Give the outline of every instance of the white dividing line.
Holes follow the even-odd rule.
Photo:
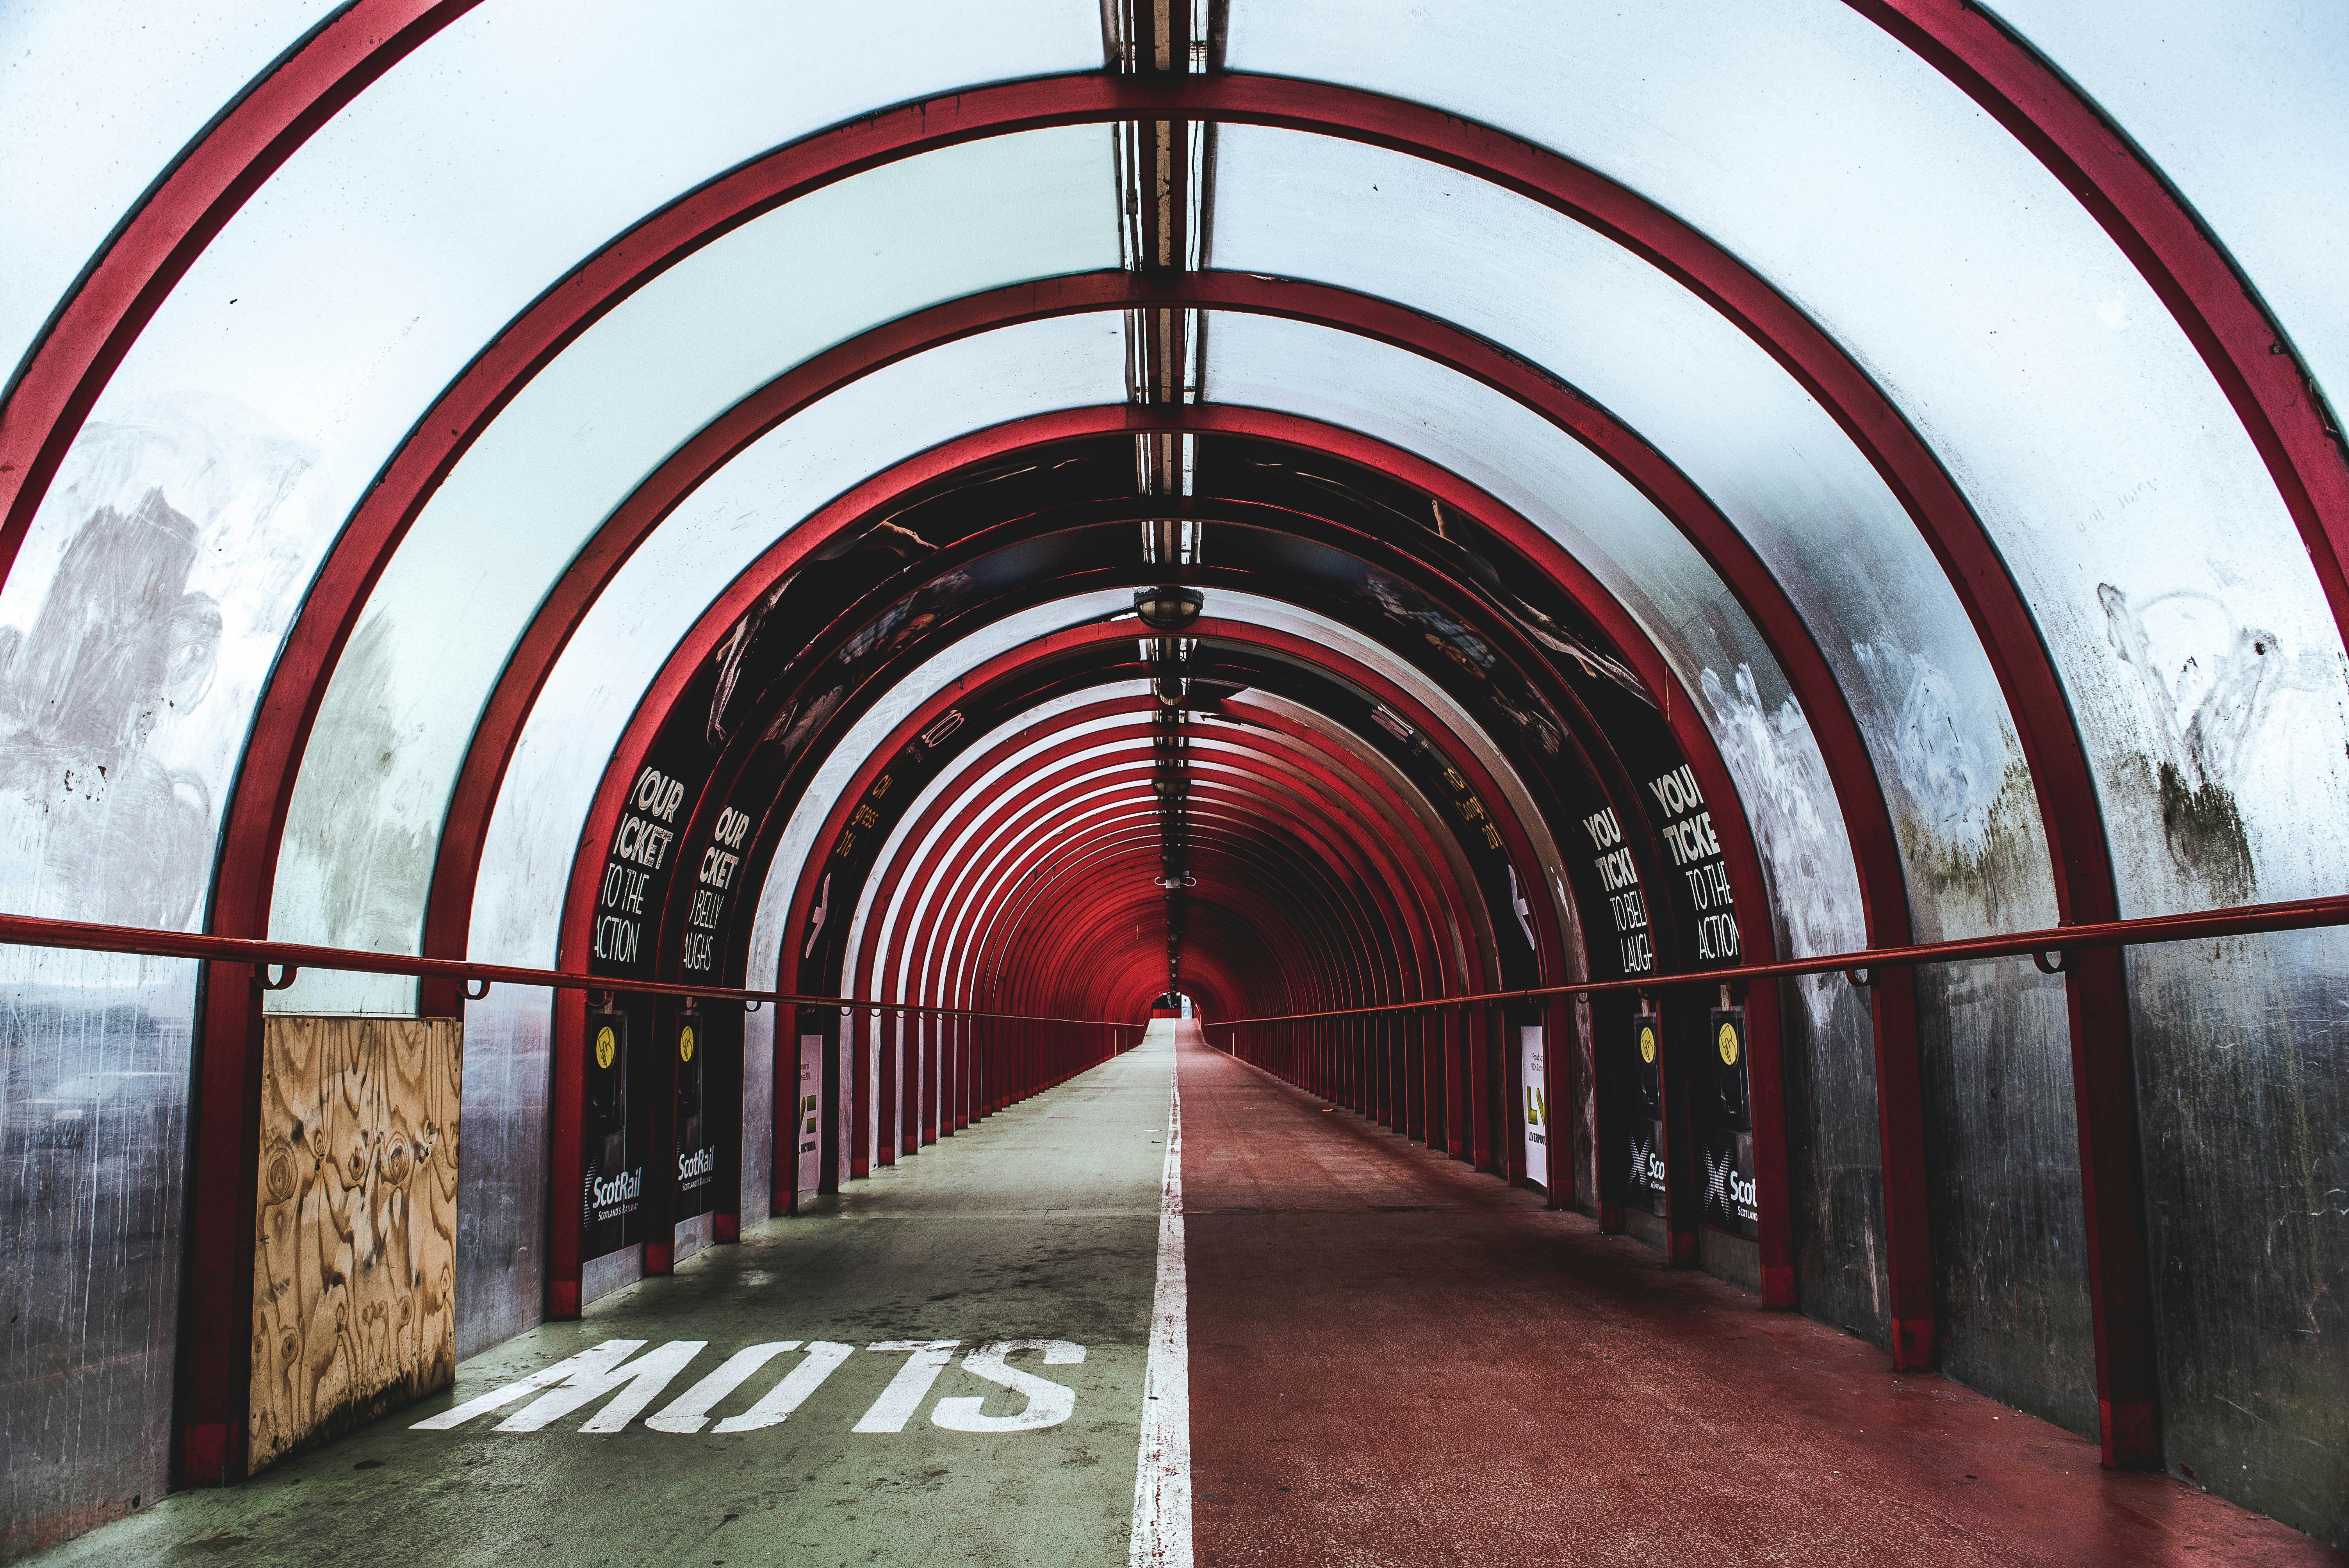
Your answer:
[[[1170,1049],[1170,1094],[1152,1328],[1148,1354],[1129,1561],[1130,1568],[1193,1568],[1191,1474],[1187,1363],[1187,1292],[1182,1197],[1179,1088]]]

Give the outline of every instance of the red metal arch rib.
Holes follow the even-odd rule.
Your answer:
[[[1123,802],[1081,829],[1073,823],[1038,832],[959,904],[957,990],[964,995],[999,994],[1008,975],[1041,985],[1050,971],[1023,965],[1068,947],[1047,940],[1036,954],[1039,932],[1065,935],[1091,920],[1090,903],[1061,892],[1099,855],[1139,847],[1154,860],[1158,831],[1155,801],[1149,789],[1150,764],[1143,762],[1130,774]],[[1195,868],[1208,887],[1220,862],[1216,852],[1250,829],[1281,839],[1303,852],[1312,887],[1276,880],[1247,887],[1254,902],[1271,902],[1272,890],[1315,892],[1332,907],[1352,907],[1351,936],[1331,958],[1345,968],[1359,960],[1358,995],[1383,995],[1400,976],[1397,955],[1381,938],[1398,930],[1402,915],[1372,868],[1381,856],[1365,841],[1359,820],[1315,817],[1305,810],[1295,791],[1263,779],[1195,784],[1191,799]],[[1025,826],[1033,831],[1050,809],[1040,799]]]
[[[1209,618],[1197,623],[1195,635],[1263,647],[1329,670],[1390,706],[1429,734],[1448,738],[1452,759],[1484,799],[1495,804],[1494,820],[1502,830],[1510,854],[1521,865],[1539,864],[1513,810],[1498,809],[1507,799],[1471,751],[1414,696],[1336,651],[1270,628]],[[888,745],[865,760],[841,796],[814,842],[830,842],[872,778],[903,742],[947,705],[942,695],[905,719]],[[1085,634],[1055,634],[989,663],[987,676],[970,676],[964,685],[978,686],[1018,662],[1038,657],[1075,636],[1099,637],[1104,629],[1089,629]],[[1490,1155],[1492,1128],[1474,1119],[1456,1130],[1475,1164],[1485,1164]],[[816,893],[814,880],[802,873],[789,908],[785,931],[802,929]],[[575,872],[565,927],[585,920],[593,896],[593,874]],[[1447,1104],[1479,1107],[1485,1099],[1480,1082],[1474,1092],[1447,1099]],[[785,944],[782,975],[796,975],[793,950]],[[939,981],[925,976],[926,994],[951,994],[937,988]],[[1480,923],[1484,917],[1481,904],[1472,904],[1467,912]],[[1481,1071],[1481,1058],[1471,1055],[1470,1071]],[[1539,913],[1546,923],[1554,918],[1545,906]],[[589,839],[595,842],[595,824],[591,820]]]
[[[826,134],[749,166],[666,211],[584,267],[500,339],[403,447],[305,606],[257,728],[245,775],[257,798],[249,807],[242,787],[229,835],[220,929],[261,929],[284,799],[324,677],[388,550],[458,451],[520,382],[598,312],[677,255],[777,200],[797,172],[801,189],[930,146],[1026,126],[1169,114],[1289,126],[1388,145],[1489,178],[1612,233],[1694,285],[1799,376],[1876,461],[1942,555],[2000,669],[2041,787],[2067,915],[2092,919],[2113,902],[2094,797],[2057,685],[2028,616],[1954,488],[1888,401],[1814,325],[1723,253],[1652,205],[1554,156],[1427,110],[1318,84],[1203,77],[1169,90],[1089,77],[984,90],[921,108],[918,131],[905,110]],[[2127,1108],[2084,1096],[2082,1126],[2090,1149],[2092,1223],[2124,1220],[2133,1187],[2134,1129],[2114,1124]],[[2117,967],[2074,980],[2101,998],[2078,1032],[2084,1084],[2126,1085],[2128,1067]],[[2132,1259],[2122,1224],[2099,1249],[2095,1277],[2100,1296],[2143,1275],[2141,1250]]]
[[[1044,737],[1110,715],[1145,713],[1155,705],[1145,696],[1091,704],[1019,730],[962,766],[954,789],[942,793],[900,832],[897,850],[878,869],[858,954],[847,972],[846,988],[858,994],[905,1000],[894,965],[882,963],[885,933],[893,944],[921,921],[939,861],[955,848],[976,807],[966,798],[973,779],[988,776],[1008,758]],[[1400,975],[1410,995],[1441,994],[1447,990],[1443,951],[1431,938],[1436,896],[1432,879],[1451,870],[1430,853],[1427,824],[1413,817],[1375,776],[1365,777],[1384,797],[1369,802],[1388,827],[1378,847],[1398,841],[1416,851],[1399,861],[1393,885],[1418,913],[1402,923],[1416,944]],[[1069,756],[1149,735],[1147,725],[1135,724],[1086,732],[1042,748],[1029,760],[1031,769],[1050,767]],[[1264,739],[1282,738],[1297,755],[1299,770],[1313,767],[1305,758],[1328,738],[1293,727],[1286,736],[1260,725]],[[907,1144],[936,1137],[936,1106],[926,1103]],[[1121,1011],[1112,988],[1088,993],[1085,1004],[1112,1016]],[[1325,767],[1315,771],[1329,788],[1341,788],[1337,774]],[[910,871],[911,885],[902,914],[894,905]],[[927,844],[917,864],[904,857]],[[956,820],[941,826],[952,807]]]
[[[1587,609],[1633,662],[1653,692],[1672,693],[1679,683],[1634,620],[1586,570],[1546,534],[1454,474],[1375,438],[1299,417],[1210,405],[1159,415],[1123,407],[1042,415],[951,441],[864,482],[780,541],[742,573],[687,635],[648,692],[609,766],[606,794],[630,777],[682,683],[752,602],[800,559],[866,515],[887,511],[917,484],[1015,451],[1107,430],[1161,428],[1246,435],[1323,451],[1396,475],[1494,532],[1543,568]],[[1797,637],[1785,657],[1791,683],[1813,721],[1857,849],[1871,909],[1889,917],[1870,928],[1879,943],[1909,929],[1889,816],[1857,725],[1814,645],[1776,588],[1731,529],[1661,459],[1628,436],[1609,438],[1668,503],[1705,510],[1690,531],[1708,554],[1744,562],[1747,601],[1762,607],[1764,631]],[[427,952],[463,952],[474,851],[494,804],[493,775],[510,744],[485,724],[456,799],[473,814],[453,816],[442,840],[443,868],[427,927]],[[1887,1151],[1921,1147],[1921,1104],[1914,1088],[1911,991],[1895,981],[1878,997],[1879,1077]],[[1930,1315],[1930,1284],[1921,1176],[1902,1183],[1899,1161],[1887,1159],[1896,1177],[1888,1209],[1897,1320],[1924,1326]],[[1713,799],[1736,799],[1736,791],[1689,694],[1682,689],[1663,705],[1677,739]],[[1774,992],[1754,998],[1758,1110],[1779,1114]],[[1764,1224],[1765,1300],[1793,1305],[1792,1238],[1782,1215]],[[1740,820],[1732,837],[1731,870],[1739,885],[1764,888],[1759,860]],[[1786,1191],[1783,1144],[1765,1139],[1764,1176],[1775,1191]],[[1750,951],[1773,950],[1766,923],[1744,934]],[[1919,1357],[1931,1336],[1921,1326],[1909,1339]],[[1516,385],[1557,390],[1530,375]],[[1593,421],[1604,417],[1578,404]]]
[[[1136,736],[1140,755],[1101,773],[1093,758],[1041,776],[1009,800],[967,800],[954,827],[967,856],[988,854],[991,849],[1016,843],[1020,853],[1001,860],[956,903],[968,913],[957,921],[965,930],[989,923],[1016,888],[1030,906],[1045,894],[1046,879],[1063,876],[1069,857],[1111,840],[1138,821],[1156,843],[1155,801],[1149,789],[1152,767],[1146,728]],[[1347,866],[1350,883],[1380,909],[1381,930],[1403,930],[1414,905],[1397,903],[1392,891],[1411,874],[1391,856],[1345,787],[1333,782],[1317,799],[1327,815],[1308,819],[1276,793],[1252,796],[1266,820],[1287,824],[1291,837],[1316,846],[1325,861]],[[1238,789],[1219,766],[1212,780],[1204,777],[1192,794],[1206,819],[1206,803],[1229,804]],[[1402,952],[1383,956],[1397,980],[1406,973]],[[1074,814],[1078,796],[1109,791],[1082,802],[1083,815]],[[1346,830],[1334,842],[1325,835],[1333,822]],[[1426,944],[1413,942],[1411,955],[1417,959]],[[959,839],[963,829],[973,830],[975,839]]]
[[[954,901],[958,913],[958,923],[967,927],[971,923],[970,910],[981,910],[978,919],[983,924],[989,916],[985,913],[991,896],[987,890],[991,886],[1000,889],[1007,884],[1018,884],[1026,874],[1022,868],[1033,863],[1035,851],[1028,855],[999,861],[991,867],[976,888]],[[1016,1076],[1035,1068],[1035,1059],[1030,1055],[1022,1057],[1009,1067],[999,1066],[990,1075],[987,1087],[981,1091],[980,1107],[982,1110],[990,1105],[999,1102],[1002,1094],[1022,1084],[1030,1084],[1032,1080]],[[1064,745],[1049,748],[1055,754],[1063,755],[1095,747],[1102,738],[1100,733],[1070,739]],[[981,761],[972,773],[972,777],[984,772],[996,762],[1009,747],[1025,743],[1031,737],[1024,730]],[[1155,827],[1146,824],[1140,830],[1139,842],[1148,847],[1144,859],[1154,858]],[[895,1086],[889,1076],[890,1058],[884,1057],[883,1083],[877,1087],[885,1098],[895,1093]],[[1002,944],[966,944],[966,956],[958,967],[967,974],[970,967],[969,954],[982,947],[1000,947]],[[917,1119],[934,1128],[937,1125],[935,1112],[927,1104],[917,1109]],[[1086,775],[1103,759],[1095,758],[1064,771]],[[1070,901],[1055,901],[1055,910],[1064,918],[1074,918],[1067,913],[1074,907]],[[920,830],[926,834],[937,813],[933,810],[919,825]],[[1321,963],[1325,965],[1330,957],[1340,955],[1340,949],[1332,949],[1324,944]],[[934,867],[942,850],[935,845],[928,858],[928,864]],[[1030,996],[1040,994],[1030,986],[1021,988],[1016,995]],[[935,933],[925,923],[920,932],[926,946],[926,939]],[[1069,1068],[1071,1061],[1056,1058],[1059,1068]],[[1011,1080],[1003,1078],[999,1074],[1009,1071],[1016,1075]],[[917,908],[911,918],[917,923],[921,921]],[[865,1122],[861,1114],[855,1120],[860,1129]],[[1151,912],[1154,916],[1156,901],[1154,893]],[[874,926],[868,926],[868,945]],[[916,1043],[934,1046],[935,1040]],[[916,987],[927,994],[930,987]],[[966,779],[957,782],[967,788]],[[983,963],[985,954],[978,955]]]
[[[2002,676],[2041,795],[2062,904],[2072,918],[2094,918],[2116,907],[2095,793],[2055,676],[2018,593],[1953,485],[1886,398],[1806,317],[1719,249],[1648,202],[1575,165],[1485,129],[1384,99],[1301,83],[1226,77],[1184,85],[1179,103],[1148,88],[1120,88],[1091,77],[1071,79],[1058,101],[1033,98],[1043,83],[962,96],[914,135],[900,116],[812,139],[741,170],[642,226],[619,259],[607,251],[502,339],[491,356],[500,366],[460,380],[447,418],[429,418],[331,560],[278,668],[296,687],[264,707],[230,822],[215,919],[222,929],[264,928],[277,840],[297,756],[331,662],[388,549],[460,446],[510,392],[513,377],[538,366],[585,323],[675,256],[791,193],[921,148],[1028,125],[1119,117],[1137,107],[1084,108],[1087,93],[1138,93],[1142,107],[1331,132],[1414,153],[1489,178],[1608,232],[1675,273],[1728,314],[1795,373],[1856,438],[1910,510],[1950,572]],[[2079,1014],[2084,1086],[2131,1082],[2118,967],[2085,967],[2070,987],[2095,993]],[[2125,1092],[2107,1088],[2100,1099],[2084,1093],[2081,1127],[2096,1150],[2127,1149],[2125,1160],[2091,1154],[2091,1166],[2134,1171],[2134,1119]],[[542,623],[510,672],[483,730],[517,727],[560,631]],[[1906,1148],[1913,1052],[1888,1053],[1881,1070],[1889,1145]],[[2132,1202],[2091,1205],[2113,1229],[2115,1271],[2097,1267],[2097,1281],[2142,1279],[2142,1244],[2130,1245]],[[1913,1265],[1895,1271],[1895,1323],[1930,1325],[1928,1273]],[[593,594],[569,592],[608,566],[608,535],[555,593],[554,622],[571,621]],[[1922,1216],[1921,1177],[1906,1160],[1887,1166],[1892,1207]],[[1871,913],[1880,920],[1900,904],[1871,895]],[[1896,1018],[1884,1032],[1904,1040],[1912,1034]],[[494,785],[469,764],[467,786]],[[1863,852],[1864,869],[1889,861]],[[1904,1361],[1923,1347],[1903,1344]]]
[[[988,940],[973,940],[972,931],[997,925],[1005,901],[1017,897],[1031,907],[1041,895],[1030,875],[1043,869],[1058,878],[1107,843],[1138,841],[1155,852],[1155,813],[1144,783],[1133,779],[1133,769],[1118,769],[1128,778],[1127,787],[1085,803],[1093,815],[1086,822],[1064,819],[1020,841],[1017,831],[1092,783],[1050,776],[1028,789],[1009,812],[993,810],[987,802],[966,803],[956,824],[991,830],[998,844],[1015,842],[1019,852],[979,862],[988,849],[964,850],[968,868],[977,869],[977,878],[956,889],[918,888],[900,935],[918,948],[936,950],[960,981],[948,977],[943,984],[960,994]],[[1291,835],[1314,840],[1325,862],[1351,861],[1350,886],[1369,891],[1392,925],[1401,912],[1384,897],[1386,885],[1364,872],[1388,861],[1373,830],[1350,810],[1330,820],[1310,820],[1277,796],[1254,796],[1268,819],[1288,823]],[[924,858],[925,882],[930,880],[944,851],[958,842],[958,831]],[[1230,795],[1229,785],[1199,790],[1201,800]],[[1348,829],[1335,844],[1326,835],[1332,820]],[[943,927],[931,911],[951,911]],[[1024,923],[1015,916],[1005,928],[1016,929]]]
[[[1057,765],[1047,752],[1029,761],[1026,783],[1009,795],[1009,780],[996,779],[984,797],[967,800],[953,827],[965,856],[986,856],[1015,844],[1024,851],[1017,861],[1006,861],[996,874],[1027,876],[1056,850],[1057,841],[1079,834],[1092,838],[1143,808],[1155,823],[1150,727],[1136,725],[1121,733],[1119,757],[1091,756]],[[1383,813],[1373,813],[1338,775],[1304,761],[1284,764],[1271,758],[1269,738],[1243,734],[1194,738],[1194,799],[1228,800],[1250,761],[1265,769],[1268,785],[1286,773],[1292,797],[1298,787],[1313,789],[1319,816],[1305,820],[1272,796],[1261,797],[1268,819],[1292,822],[1293,835],[1321,847],[1324,860],[1347,862],[1355,880],[1385,912],[1390,927],[1402,923],[1392,893],[1412,872],[1387,853],[1372,815],[1392,832],[1396,824]],[[1341,847],[1323,841],[1324,830],[1334,824],[1346,830]],[[1097,735],[1083,738],[1088,750],[1103,739]]]
[[[2080,93],[1981,7],[1961,0],[1847,0],[1849,4],[1946,76],[2029,150],[2094,217],[2171,311],[2240,418],[2302,533],[2337,623],[2349,633],[2349,473],[2337,432],[2329,428],[2312,379],[2222,250],[2134,146]]]
[[[243,204],[303,143],[358,93],[479,0],[356,0],[295,46],[213,121],[129,212],[60,304],[0,406],[0,580],[5,578],[60,463],[108,381],[151,317],[206,246]],[[186,1462],[202,1470],[202,1456],[181,1456]]]
[[[1033,853],[1010,861],[953,905],[960,933],[945,933],[945,943],[962,949],[946,994],[1001,995],[1026,1003],[1050,994],[1042,955],[1058,952],[1062,968],[1090,944],[1077,940],[1102,905],[1119,903],[1114,890],[1091,900],[1062,892],[1122,863],[1142,882],[1154,868],[1157,837],[1154,810],[1143,800],[1104,837],[1089,837],[1061,856],[1046,846],[1041,855],[1056,862],[1049,879],[1028,880]],[[1310,951],[1275,960],[1277,970],[1319,982],[1346,974],[1353,978],[1340,992],[1364,995],[1364,985],[1392,975],[1381,957],[1364,954],[1364,944],[1381,933],[1380,912],[1362,909],[1361,895],[1375,889],[1357,874],[1330,884],[1325,868],[1334,857],[1326,836],[1296,866],[1262,865],[1252,878],[1228,882],[1220,872],[1234,857],[1251,864],[1263,857],[1244,846],[1258,835],[1249,830],[1267,819],[1286,829],[1286,840],[1316,830],[1289,802],[1261,795],[1244,795],[1248,815],[1236,818],[1225,810],[1202,810],[1195,832],[1195,862],[1201,870],[1200,890],[1194,895],[1194,918],[1203,922],[1217,911],[1255,906],[1258,931],[1301,930]],[[970,983],[982,965],[1023,975],[1009,991]],[[1267,901],[1268,888],[1305,891],[1304,883],[1319,887],[1323,897]],[[1002,934],[974,942],[969,932],[975,924],[999,927]],[[1154,890],[1144,900],[1144,913],[1154,920],[1161,903]],[[1023,912],[1006,916],[999,913],[1007,897],[1016,899]],[[1352,860],[1363,849],[1358,835],[1349,835]],[[926,927],[917,936],[926,943],[936,934]]]

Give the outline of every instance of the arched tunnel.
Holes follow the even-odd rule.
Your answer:
[[[455,1562],[2337,1563],[2349,1544],[2349,474],[2342,442],[2349,19],[2320,0],[1746,0],[774,5],[521,0],[25,0],[0,13],[0,191],[12,240],[0,304],[0,1240],[7,1263],[0,1561],[305,1563],[339,1548]]]

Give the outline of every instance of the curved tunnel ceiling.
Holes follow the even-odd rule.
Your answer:
[[[1692,698],[1756,817],[1779,810],[1861,840],[1830,859],[1875,868],[1896,840],[1909,901],[1943,861],[2019,860],[1999,891],[1904,911],[1880,872],[1861,892],[1882,932],[1919,920],[1944,934],[2312,891],[2331,882],[2297,830],[2329,770],[2240,767],[2243,737],[2213,742],[2160,667],[2177,643],[2207,671],[2245,642],[2287,655],[2282,678],[2234,670],[2236,727],[2297,704],[2290,745],[2333,756],[2338,634],[2288,548],[2292,487],[2258,481],[2261,432],[2213,413],[2228,382],[2092,220],[2108,214],[2032,199],[2048,175],[1887,32],[1826,6],[1796,32],[1856,71],[1836,127],[1793,125],[1750,80],[1725,104],[1735,49],[1712,34],[1635,121],[1557,124],[1529,147],[1420,110],[1495,107],[1462,49],[1409,51],[1410,19],[1363,15],[1359,53],[1243,6],[1217,71],[1016,80],[782,144],[633,226],[499,330],[464,335],[445,306],[495,304],[477,267],[414,269],[378,289],[351,259],[445,252],[461,222],[553,245],[595,215],[550,175],[570,154],[522,105],[457,127],[481,171],[356,246],[320,214],[372,206],[423,170],[380,129],[454,100],[528,28],[519,16],[418,12],[400,59],[289,157],[191,265],[125,356],[21,548],[55,561],[97,504],[135,510],[191,441],[221,450],[185,503],[276,567],[224,593],[206,731],[180,748],[225,822],[215,927],[414,951],[452,857],[495,842],[481,810],[576,771],[691,619],[802,518],[1004,420],[1114,408],[1306,416],[1345,438],[1383,439],[1548,532]],[[1907,257],[1898,286],[1852,248],[1808,249],[1767,184],[1732,181],[1735,147],[1808,150],[1909,91],[1911,123],[1840,177],[1867,196],[1868,242]],[[1152,266],[1112,187],[1120,117],[1154,102],[1222,118],[1191,142],[1185,266]],[[2055,517],[2094,543],[2098,463],[2129,517],[2130,559],[2059,581]],[[639,156],[641,180],[759,146],[757,120],[708,115]],[[1154,302],[1195,314],[1172,397],[1133,385]],[[2140,831],[2215,788],[2240,841],[2187,844]],[[1583,40],[1570,69],[1613,73],[1675,30],[1653,22]],[[403,289],[442,342],[368,346],[360,315],[398,308]],[[678,26],[633,71],[707,72],[724,49]],[[1075,37],[1040,13],[1023,67],[1064,68]],[[1716,150],[1707,168],[1655,158],[1652,124]],[[1864,941],[1856,910],[1794,936],[1797,950]],[[819,73],[828,93],[857,88],[851,23]],[[357,840],[342,830],[354,788],[368,790],[388,831]],[[2183,582],[2202,571],[2257,588],[2257,611]],[[1958,232],[2007,259],[1953,261],[1927,237]],[[284,388],[311,403],[347,387],[304,441]],[[1321,62],[1325,88],[1241,74]],[[1964,173],[1891,189],[1904,159]],[[502,247],[510,289],[534,287],[524,246]],[[24,623],[37,614],[38,571],[9,579]],[[620,69],[606,37],[564,70]],[[579,84],[552,69],[527,88],[550,98]],[[552,961],[475,932],[499,957]]]
[[[1131,1015],[1177,985],[1220,1016],[1338,1007],[2338,892],[2349,757],[2349,478],[2327,397],[2349,379],[2325,255],[2341,254],[2337,139],[2290,165],[2261,140],[2263,91],[2332,129],[2349,116],[2300,61],[2339,57],[2339,17],[2292,5],[2225,70],[2157,90],[2121,7],[1866,0],[1603,7],[1214,5],[895,9],[615,6],[597,26],[548,4],[202,5],[107,52],[124,124],[34,92],[0,106],[25,252],[0,302],[0,354],[23,355],[0,416],[0,599],[23,796],[4,900],[12,911],[406,953],[1068,1017]],[[2189,960],[2100,954],[2055,977],[2005,975],[1999,1003],[2070,1032],[2092,1208],[2139,1213],[2131,1056],[2188,1028],[2160,998],[2206,980]],[[1833,978],[1787,987],[1785,1037],[1864,1065],[1886,1148],[1921,1141],[1916,982],[1903,970],[1860,999]],[[310,973],[270,1007],[540,1019],[545,1000]],[[171,965],[120,979],[207,1038],[245,1037],[256,1004]],[[90,67],[84,20],[26,7],[27,57]],[[1929,1279],[1893,1221],[1886,1315],[1930,1323]],[[1205,595],[1195,624],[1139,626],[1135,593],[1180,584]],[[2220,23],[2181,5],[2162,25],[2212,44]],[[2092,1289],[2143,1265],[2108,1245]]]

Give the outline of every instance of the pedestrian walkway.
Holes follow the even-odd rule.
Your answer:
[[[182,1561],[304,1568],[332,1561],[593,1565],[840,1564],[1123,1564],[1127,1559],[1161,1213],[1173,1043],[1164,1030],[1142,1047],[858,1182],[815,1215],[779,1220],[589,1307],[581,1322],[551,1325],[463,1364],[454,1389],[231,1490],[181,1491],[36,1559],[45,1566]]]
[[[1301,1564],[1639,1564],[1965,1565],[2340,1564],[2349,1560],[2295,1532],[2162,1476],[2103,1471],[2095,1445],[1932,1376],[1892,1376],[1885,1352],[1797,1315],[1760,1311],[1754,1299],[1708,1275],[1666,1269],[1656,1252],[1439,1156],[1209,1048],[1182,1054],[1196,1560],[1217,1568]]]
[[[463,1365],[455,1389],[231,1490],[185,1491],[36,1559],[50,1565],[213,1562],[290,1568],[345,1558],[445,1563],[1030,1565],[1068,1568],[1468,1564],[2303,1564],[2345,1561],[2298,1533],[2160,1476],[2102,1471],[2093,1445],[1933,1377],[1893,1377],[1881,1351],[1661,1260],[1208,1048],[1189,1023],[1154,1026],[1143,1046],[863,1181],[815,1214],[781,1221]]]

